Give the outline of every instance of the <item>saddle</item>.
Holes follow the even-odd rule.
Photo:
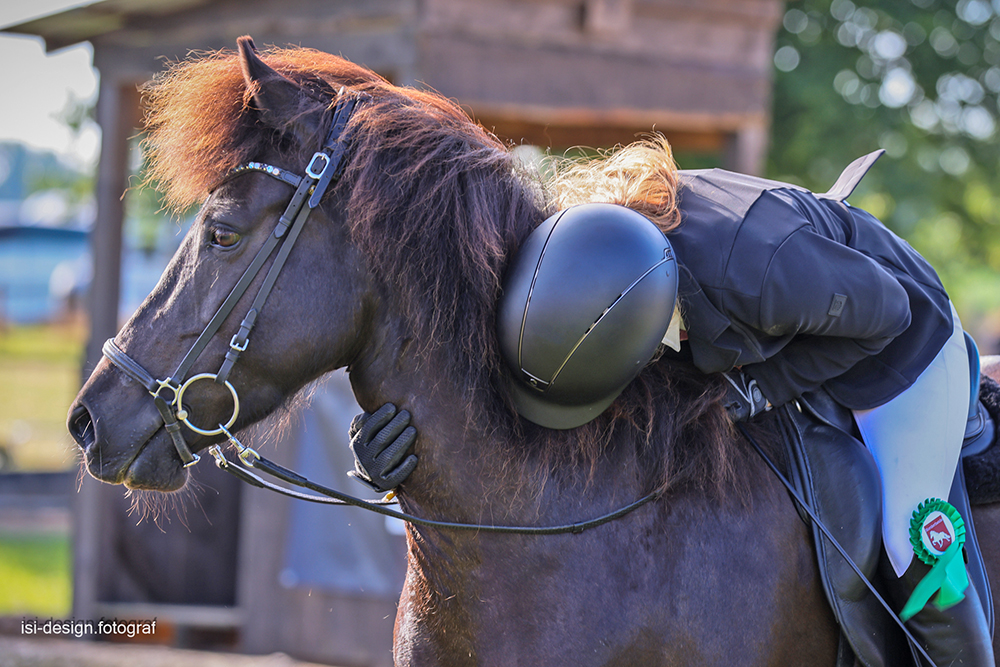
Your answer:
[[[779,408],[776,418],[786,452],[787,474],[796,490],[885,599],[885,583],[880,576],[880,560],[887,562],[881,540],[881,483],[873,457],[861,441],[851,411],[837,403],[822,390],[802,396],[797,402]],[[813,533],[821,581],[841,632],[837,662],[838,667],[860,664],[866,667],[913,667],[905,636],[873,594],[802,509],[798,511]],[[994,626],[994,612],[988,578],[977,544],[970,506],[1000,501],[1000,447],[996,447],[996,424],[1000,423],[1000,385],[987,377],[980,378],[978,350],[968,335],[972,384],[970,409],[962,455],[948,501],[957,508],[966,522],[968,573],[981,597],[991,631]]]

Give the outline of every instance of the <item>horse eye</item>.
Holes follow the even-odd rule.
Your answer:
[[[217,228],[212,230],[212,236],[211,241],[212,245],[223,248],[229,248],[234,246],[240,241],[241,237],[238,233],[230,230]]]

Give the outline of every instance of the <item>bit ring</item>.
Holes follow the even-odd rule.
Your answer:
[[[194,432],[206,436],[211,436],[222,434],[234,424],[239,413],[239,399],[236,390],[228,380],[224,382],[225,387],[230,391],[234,405],[232,416],[223,428],[209,430],[198,427],[191,423],[188,412],[182,408],[183,395],[187,388],[196,381],[209,379],[215,381],[218,375],[211,373],[201,373],[190,378],[176,391],[177,418]]]

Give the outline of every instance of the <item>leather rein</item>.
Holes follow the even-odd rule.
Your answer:
[[[294,498],[323,504],[355,506],[422,526],[494,533],[512,533],[534,535],[576,533],[613,521],[660,497],[660,492],[653,492],[626,506],[591,520],[555,526],[505,526],[459,523],[426,519],[384,507],[395,502],[393,493],[380,500],[363,500],[316,483],[259,455],[256,451],[242,444],[230,430],[236,422],[240,410],[239,395],[228,378],[241,353],[247,348],[251,331],[311,211],[318,206],[329,186],[337,181],[343,168],[348,138],[346,128],[351,116],[365,100],[341,89],[322,148],[312,156],[303,176],[260,162],[249,162],[233,170],[223,181],[250,171],[264,173],[295,188],[295,192],[274,229],[230,293],[171,375],[163,379],[157,379],[122,349],[113,338],[106,341],[102,350],[110,362],[129,377],[144,387],[151,396],[184,467],[194,466],[201,458],[190,450],[181,432],[182,424],[195,433],[206,436],[224,435],[235,448],[244,467],[237,466],[227,458],[218,444],[208,447],[218,466],[246,483]],[[232,339],[218,373],[198,373],[185,379],[193,365],[223,324],[276,249],[277,253],[261,287]],[[233,403],[231,418],[216,428],[204,428],[193,423],[189,411],[183,404],[184,395],[193,383],[210,380],[229,390]],[[251,472],[250,468],[322,495],[313,495],[274,484]]]

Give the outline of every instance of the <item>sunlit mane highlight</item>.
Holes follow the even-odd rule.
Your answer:
[[[146,180],[163,190],[168,205],[177,210],[202,200],[211,186],[231,170],[259,155],[276,139],[260,125],[250,107],[253,91],[246,86],[237,54],[231,51],[218,51],[175,63],[142,88],[145,136],[142,143],[147,163]],[[342,58],[312,49],[291,48],[266,50],[259,55],[275,70],[304,87],[316,100],[316,105],[329,106],[340,86],[390,86],[381,77]]]
[[[551,165],[555,175],[550,185],[554,208],[561,209],[580,204],[593,202],[614,203],[634,209],[652,220],[666,233],[681,223],[677,205],[678,171],[670,146],[665,137],[655,133],[645,139],[601,153],[597,159],[590,157],[575,159],[566,157],[552,159]]]

